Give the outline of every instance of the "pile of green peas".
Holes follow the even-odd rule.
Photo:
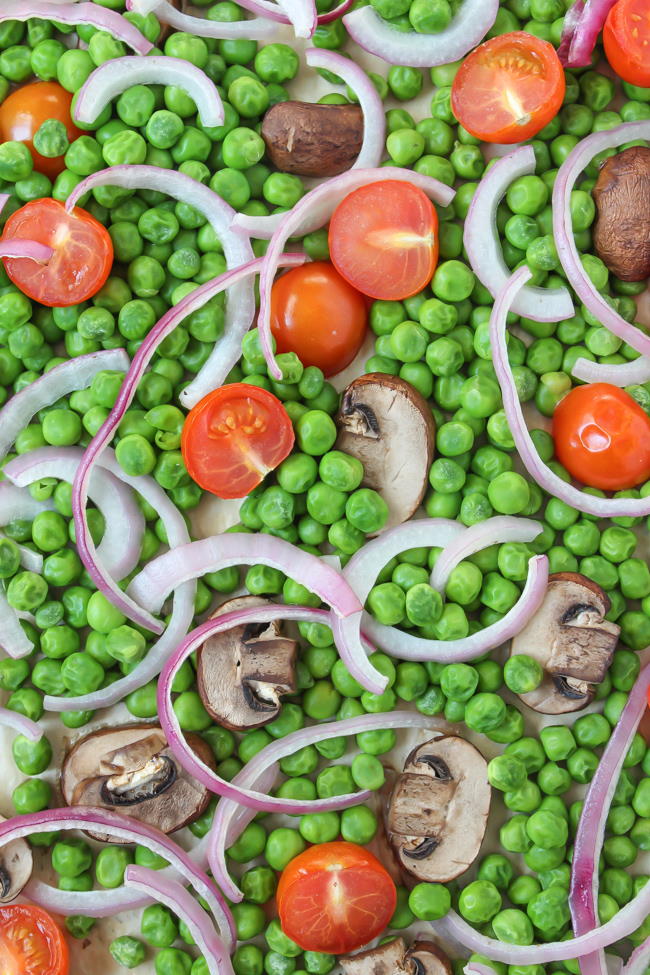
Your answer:
[[[539,664],[523,654],[502,664],[489,656],[464,664],[410,663],[375,652],[371,661],[389,680],[381,696],[364,691],[339,659],[329,627],[301,623],[296,691],[267,726],[238,736],[214,724],[200,701],[192,661],[184,663],[174,683],[174,709],[183,730],[201,734],[211,746],[219,775],[231,780],[263,746],[310,723],[408,707],[458,723],[502,749],[488,764],[501,851],[484,855],[460,884],[401,886],[389,934],[444,915],[451,907],[490,936],[517,945],[564,937],[570,929],[567,903],[572,847],[585,793],[639,670],[637,651],[650,643],[650,570],[637,552],[637,519],[621,518],[603,524],[546,495],[520,474],[491,360],[487,326],[493,302],[464,259],[463,226],[473,194],[489,165],[479,144],[454,118],[449,101],[457,64],[422,70],[398,65],[371,77],[381,96],[405,104],[386,110],[388,165],[407,166],[457,188],[455,201],[440,211],[440,263],[428,289],[402,302],[374,302],[369,315],[376,346],[365,369],[401,376],[428,399],[438,430],[425,507],[428,516],[456,518],[469,527],[497,513],[539,518],[544,530],[533,543],[494,545],[456,566],[441,596],[428,583],[440,549],[412,548],[381,567],[366,607],[377,620],[435,639],[459,639],[499,620],[519,598],[531,554],[547,553],[552,571],[581,571],[607,591],[623,643],[595,697],[597,711],[534,733],[505,692],[527,693],[541,683]],[[225,104],[225,125],[207,130],[186,93],[174,87],[136,86],[127,90],[72,142],[49,120],[35,136],[39,151],[66,164],[54,183],[34,171],[30,155],[19,142],[0,145],[0,190],[11,195],[2,219],[29,200],[49,195],[63,201],[83,178],[109,165],[141,163],[178,170],[210,186],[236,209],[251,216],[286,211],[306,192],[302,180],[268,166],[259,124],[269,106],[287,98],[300,61],[287,44],[210,40],[172,31],[162,43],[163,53],[191,61],[217,83]],[[65,358],[122,346],[132,356],[160,316],[197,287],[226,269],[221,244],[199,213],[158,193],[101,187],[81,202],[110,231],[117,262],[104,288],[90,301],[72,308],[45,309],[19,293],[0,266],[0,404]],[[32,521],[6,525],[0,544],[0,574],[11,606],[35,618],[23,624],[36,649],[28,659],[0,661],[0,688],[9,694],[8,707],[39,721],[43,694],[85,694],[129,672],[147,653],[149,635],[132,625],[98,593],[74,552],[70,486],[48,478],[32,486],[33,496],[54,504]],[[244,340],[241,360],[227,378],[267,388],[282,400],[296,431],[297,449],[244,503],[236,531],[266,531],[315,553],[335,552],[344,564],[387,520],[382,497],[363,487],[360,462],[336,449],[334,420],[340,396],[319,370],[286,353],[278,357],[283,379],[269,378],[255,329]],[[275,891],[278,873],[309,844],[339,839],[368,845],[381,828],[375,803],[342,811],[293,817],[291,826],[270,816],[256,818],[227,852],[245,897],[233,910],[240,943],[232,961],[237,975],[328,975],[336,957],[301,950],[263,910]],[[557,169],[582,137],[624,122],[650,118],[650,90],[623,84],[623,101],[610,77],[590,69],[567,73],[567,93],[561,113],[533,140],[537,172],[514,181],[499,208],[497,222],[507,267],[530,266],[536,285],[554,287],[566,283],[552,239],[550,197]],[[151,474],[184,513],[196,508],[203,495],[186,473],[179,447],[184,414],[177,395],[204,363],[224,327],[224,299],[222,295],[188,318],[160,347],[114,443],[119,464],[129,475]],[[605,363],[627,362],[636,356],[578,302],[573,319],[551,325],[513,318],[508,351],[520,398],[547,418],[574,382],[570,372],[578,356]],[[86,48],[67,48],[60,25],[32,20],[0,24],[0,97],[32,78],[57,81],[74,96],[96,66],[128,52],[121,43],[90,27],[76,29]],[[608,820],[601,869],[600,921],[608,921],[649,879],[635,868],[639,852],[650,850],[650,752],[637,734],[625,760]],[[382,788],[396,732],[385,730],[326,740],[282,759],[276,795],[297,800]],[[16,439],[16,454],[45,446],[87,445],[115,402],[124,374],[103,372],[85,389],[41,412]],[[85,840],[39,833],[29,841],[48,848],[61,890],[119,887],[129,862],[160,869],[166,863],[142,847],[94,847]],[[167,909],[157,904],[142,911],[138,936],[120,936],[109,945],[113,960],[129,970],[152,958],[156,975],[208,975],[205,959],[193,957],[191,935]],[[633,323],[640,286],[620,281],[590,252],[595,209],[591,192],[603,154],[589,166],[570,198],[575,238],[591,281]],[[242,583],[251,594],[282,595],[286,603],[318,604],[299,581],[261,565],[212,573],[199,582],[195,610],[199,616]],[[22,814],[46,809],[54,800],[46,774],[54,756],[47,736],[35,744],[20,736],[13,741],[13,761],[26,778],[13,793],[14,810]],[[521,29],[558,45],[568,0],[504,0],[490,36]],[[458,0],[370,0],[378,13],[399,29],[434,34],[450,25]],[[157,513],[139,498],[146,521],[140,564],[156,555],[167,539]],[[127,696],[125,706],[134,719],[154,719],[157,713],[155,681]],[[315,45],[339,50],[347,40],[343,24],[336,20],[316,29]],[[244,15],[232,0],[200,0],[210,20],[236,20]],[[43,576],[22,570],[18,542],[44,555]],[[532,436],[542,457],[562,476],[548,432],[535,428]],[[417,120],[405,107],[431,80],[430,114]],[[303,238],[311,259],[329,258],[326,229]],[[502,975],[545,975],[543,966],[504,966],[473,955]],[[125,14],[155,43],[161,27],[155,17]],[[93,720],[92,712],[62,712],[64,726],[79,729]],[[84,938],[96,922],[83,916],[67,919],[69,933]],[[96,543],[104,531],[101,513],[90,507],[87,518]],[[197,838],[208,833],[213,805],[189,828]],[[650,412],[650,385],[627,389]],[[578,975],[577,963],[567,960],[548,971]],[[350,92],[323,96],[323,103],[340,104],[352,99]],[[647,921],[631,938],[638,945],[650,932]],[[123,0],[101,0],[103,5],[123,11]],[[266,241],[253,241],[256,256],[265,253]],[[648,484],[626,495],[646,496]],[[317,0],[319,13],[334,5]]]

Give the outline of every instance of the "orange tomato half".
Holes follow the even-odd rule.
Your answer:
[[[287,457],[291,450],[295,439],[292,423],[280,400],[264,389],[245,383],[234,383],[220,387],[207,395],[189,412],[184,424],[181,439],[181,451],[189,474],[202,488],[222,498],[242,498],[261,483],[264,477]]]
[[[650,6],[647,0],[619,0],[608,14],[603,33],[603,42],[607,59],[618,75],[626,82],[641,87],[650,87]]]
[[[23,904],[0,905],[0,972],[4,975],[69,975],[69,957],[68,948],[62,932],[50,915],[40,908]]]
[[[396,889],[391,877],[376,857],[358,845],[348,842],[336,841],[311,847],[291,861],[282,874],[276,894],[279,915],[283,931],[305,950],[341,954],[357,949],[382,933],[393,915],[396,904]]]
[[[64,157],[47,158],[35,151],[33,144],[33,137],[42,123],[49,119],[55,119],[65,125],[69,141],[73,141],[82,134],[72,121],[70,109],[73,96],[57,83],[51,82],[39,81],[24,85],[13,92],[0,104],[0,141],[16,141],[26,143],[32,155],[35,170],[54,180],[65,168]]]
[[[555,49],[551,44],[522,30],[498,36],[482,44],[469,54],[459,69],[452,86],[451,107],[458,121],[475,137],[490,143],[508,144],[517,143],[530,139],[553,119],[562,106],[566,88],[564,73]]]

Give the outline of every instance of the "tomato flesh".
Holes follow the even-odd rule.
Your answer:
[[[18,904],[0,905],[0,972],[4,975],[69,975],[69,957],[68,948],[62,932],[51,916],[41,909],[30,905]]]
[[[311,847],[290,862],[283,872],[277,890],[278,911],[283,931],[305,950],[340,954],[359,948],[382,933],[393,915],[396,904],[396,891],[394,883],[381,863],[370,852],[355,844],[336,841]]]
[[[437,263],[439,250],[437,213],[431,202],[423,191],[409,183],[388,179],[358,188],[343,199],[332,215],[329,232],[330,256],[337,270],[354,288],[375,299],[400,300],[418,293],[429,283]]]
[[[506,144],[518,143],[533,137],[553,119],[562,106],[566,87],[563,70],[555,49],[551,44],[523,31],[517,31],[498,36],[480,45],[463,62],[452,84],[451,107],[458,121],[475,137],[487,142]]]
[[[113,245],[108,231],[90,214],[77,206],[69,214],[61,202],[49,198],[31,201],[11,215],[7,221],[2,236],[2,240],[32,240],[49,246],[55,251],[46,265],[26,258],[4,258],[4,264],[9,278],[30,298],[50,307],[64,307],[77,304],[94,296],[107,280],[113,261]]]
[[[56,82],[39,81],[22,86],[8,96],[0,106],[0,141],[14,141],[26,143],[31,153],[35,170],[54,180],[65,168],[64,156],[50,158],[42,156],[34,149],[33,138],[40,125],[48,119],[55,119],[63,123],[71,142],[83,133],[72,123],[71,110],[72,95]]]
[[[364,297],[345,281],[330,262],[312,262],[283,274],[273,285],[271,297],[271,327],[278,353],[295,352],[305,366],[317,366],[327,376],[338,373],[354,360],[365,339],[367,328],[367,309]]]
[[[216,389],[201,400],[190,412],[186,418],[181,437],[181,450],[189,474],[202,488],[222,498],[242,498],[258,486],[266,475],[285,459],[293,447],[294,433],[291,421],[280,400],[264,389],[245,383],[233,383]]]
[[[641,87],[650,87],[650,9],[647,0],[618,0],[608,15],[603,32],[603,42],[607,59],[614,70],[626,82]]]
[[[650,479],[650,418],[625,391],[609,384],[597,383],[574,388],[558,405],[553,416],[553,434],[557,458],[574,478],[591,487],[615,491],[633,487]]]

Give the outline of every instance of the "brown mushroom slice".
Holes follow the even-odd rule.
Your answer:
[[[441,948],[432,941],[416,941],[406,953],[405,958],[405,968],[413,975],[452,975],[452,966],[450,960]]]
[[[416,941],[408,950],[403,938],[399,937],[377,947],[354,954],[341,957],[339,961],[345,975],[452,975],[451,963],[443,951],[433,941]]]
[[[278,621],[236,627],[211,637],[199,648],[197,659],[197,685],[204,706],[213,719],[221,725],[232,730],[245,730],[262,726],[276,718],[281,706],[281,697],[295,692],[295,662],[298,642],[282,636],[282,622]],[[213,619],[224,613],[267,604],[268,600],[253,596],[246,596],[227,601],[213,615]]]
[[[206,810],[211,794],[178,764],[169,747],[163,730],[157,725],[139,724],[93,732],[76,743],[68,753],[62,766],[61,785],[64,800],[69,806],[81,805],[112,809],[130,817],[154,826],[165,833],[172,833],[197,819]],[[186,738],[190,746],[203,762],[214,768],[214,757],[208,744],[198,736],[187,732]],[[107,840],[105,836],[93,833],[96,838]]]
[[[491,789],[487,776],[487,763],[479,751],[465,739],[455,736],[444,736],[425,743],[411,752],[396,783],[387,813],[387,828],[402,868],[419,880],[430,882],[448,882],[466,871],[477,856],[485,833],[491,798]]]
[[[625,281],[636,282],[645,280],[650,274],[650,149],[642,146],[633,146],[606,160],[599,173],[593,194],[597,209],[597,219],[594,226],[593,237],[596,253],[616,276]]]
[[[609,667],[618,641],[620,627],[604,618],[610,607],[610,600],[600,586],[581,574],[569,572],[550,574],[546,595],[541,607],[524,628],[511,642],[510,655],[525,654],[539,661],[545,673],[542,683],[533,691],[519,696],[527,706],[541,713],[552,714],[570,713],[584,708],[592,700],[595,690],[594,685],[602,682]]]
[[[371,373],[354,380],[344,391],[337,420],[338,429],[337,448],[358,458],[364,465],[364,485],[377,491],[388,505],[389,516],[384,529],[394,527],[409,519],[419,507],[428,485],[428,477],[434,451],[435,425],[430,408],[419,392],[402,379],[384,373]]]
[[[25,839],[16,839],[0,847],[0,905],[14,900],[19,895],[30,879],[33,871],[33,857],[31,849]],[[6,822],[6,818],[0,815],[0,822]]]

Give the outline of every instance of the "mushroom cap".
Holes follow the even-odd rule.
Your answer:
[[[33,871],[33,855],[26,839],[16,839],[6,844],[0,848],[0,905],[14,900],[19,895],[30,879]],[[6,818],[0,815],[0,822],[6,822]]]
[[[428,485],[428,477],[434,451],[435,425],[430,408],[419,392],[401,378],[381,373],[371,373],[354,380],[344,391],[337,420],[338,429],[337,448],[358,458],[364,465],[364,485],[377,491],[388,505],[389,517],[383,531],[407,521],[419,507]]]
[[[345,975],[452,975],[452,966],[445,953],[432,941],[416,941],[408,950],[404,938],[398,937],[391,941],[358,953],[341,957],[339,961]]]
[[[521,700],[532,709],[544,714],[560,714],[573,712],[584,708],[594,697],[594,685],[603,681],[619,638],[620,627],[604,618],[611,604],[604,590],[589,578],[578,573],[565,572],[550,575],[546,595],[541,607],[524,628],[511,642],[510,655],[525,654],[539,661],[545,673],[541,684],[534,691],[520,695]]]
[[[645,280],[650,273],[650,148],[639,146],[633,146],[606,160],[600,171],[592,193],[597,209],[597,217],[593,230],[594,245],[598,255],[612,272],[622,280],[636,282]]]
[[[273,622],[234,627],[207,639],[197,652],[197,686],[204,706],[213,719],[221,725],[232,730],[244,730],[259,727],[272,721],[279,713],[282,695],[291,694],[296,690],[294,668],[298,645],[296,641],[282,636],[282,622],[278,620]],[[212,619],[225,613],[267,604],[268,600],[254,596],[243,596],[224,602],[212,616]]]
[[[95,731],[76,742],[65,757],[61,772],[61,787],[64,800],[68,806],[83,805],[110,809],[151,825],[166,833],[172,833],[194,821],[206,810],[211,794],[176,762],[161,727],[149,724],[138,724]],[[201,760],[214,769],[215,763],[211,748],[203,739],[191,733],[186,733],[187,742]],[[103,834],[91,833],[94,838],[109,841]]]
[[[424,743],[410,753],[394,788],[387,814],[387,828],[402,868],[419,880],[429,882],[448,882],[466,871],[477,856],[485,833],[491,798],[491,788],[488,781],[486,760],[472,744],[459,736],[443,736]]]

